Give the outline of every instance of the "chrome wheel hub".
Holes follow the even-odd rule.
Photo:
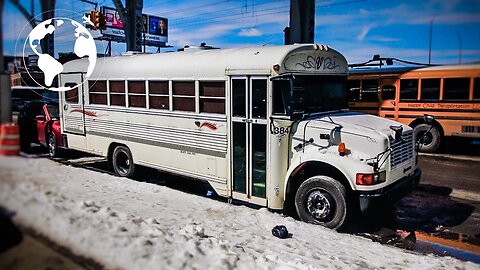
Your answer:
[[[325,193],[321,191],[317,190],[315,190],[308,195],[307,200],[307,209],[310,214],[315,218],[320,220],[325,218],[330,214],[331,210],[331,204],[327,197],[328,195]]]

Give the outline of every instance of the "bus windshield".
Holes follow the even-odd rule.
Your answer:
[[[347,78],[343,76],[297,76],[290,78],[274,79],[273,102],[273,113],[291,116],[295,114],[326,112],[348,108],[347,93],[346,86]]]

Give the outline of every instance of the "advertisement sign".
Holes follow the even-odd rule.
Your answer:
[[[168,42],[168,19],[150,15],[142,14],[142,31],[145,43],[153,45],[161,45]],[[125,34],[123,28],[123,24],[118,13],[115,8],[105,7],[101,7],[101,12],[105,15],[106,19],[106,25],[107,29],[101,32],[103,36],[108,37],[125,38]]]

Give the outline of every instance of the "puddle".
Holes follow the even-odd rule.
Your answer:
[[[461,260],[474,262],[480,264],[480,235],[473,236],[446,231],[441,231],[433,233],[415,232],[409,232],[401,230],[394,230],[383,228],[373,233],[360,233],[359,235],[370,239],[373,241],[405,249],[424,254],[434,254],[440,256],[450,256]]]
[[[443,231],[441,232],[430,234],[419,232],[415,232],[416,240],[414,251],[424,253],[430,253],[442,256],[451,256],[463,260],[470,261],[476,263],[480,263],[480,238],[466,235]]]

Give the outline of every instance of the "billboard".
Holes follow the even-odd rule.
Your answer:
[[[156,44],[161,45],[168,42],[168,19],[160,17],[144,14],[142,14],[142,32],[146,43],[152,44]],[[125,38],[125,34],[123,28],[123,24],[117,11],[115,8],[105,7],[101,7],[101,12],[105,15],[106,21],[106,25],[107,29],[101,32],[103,36],[108,37]]]

